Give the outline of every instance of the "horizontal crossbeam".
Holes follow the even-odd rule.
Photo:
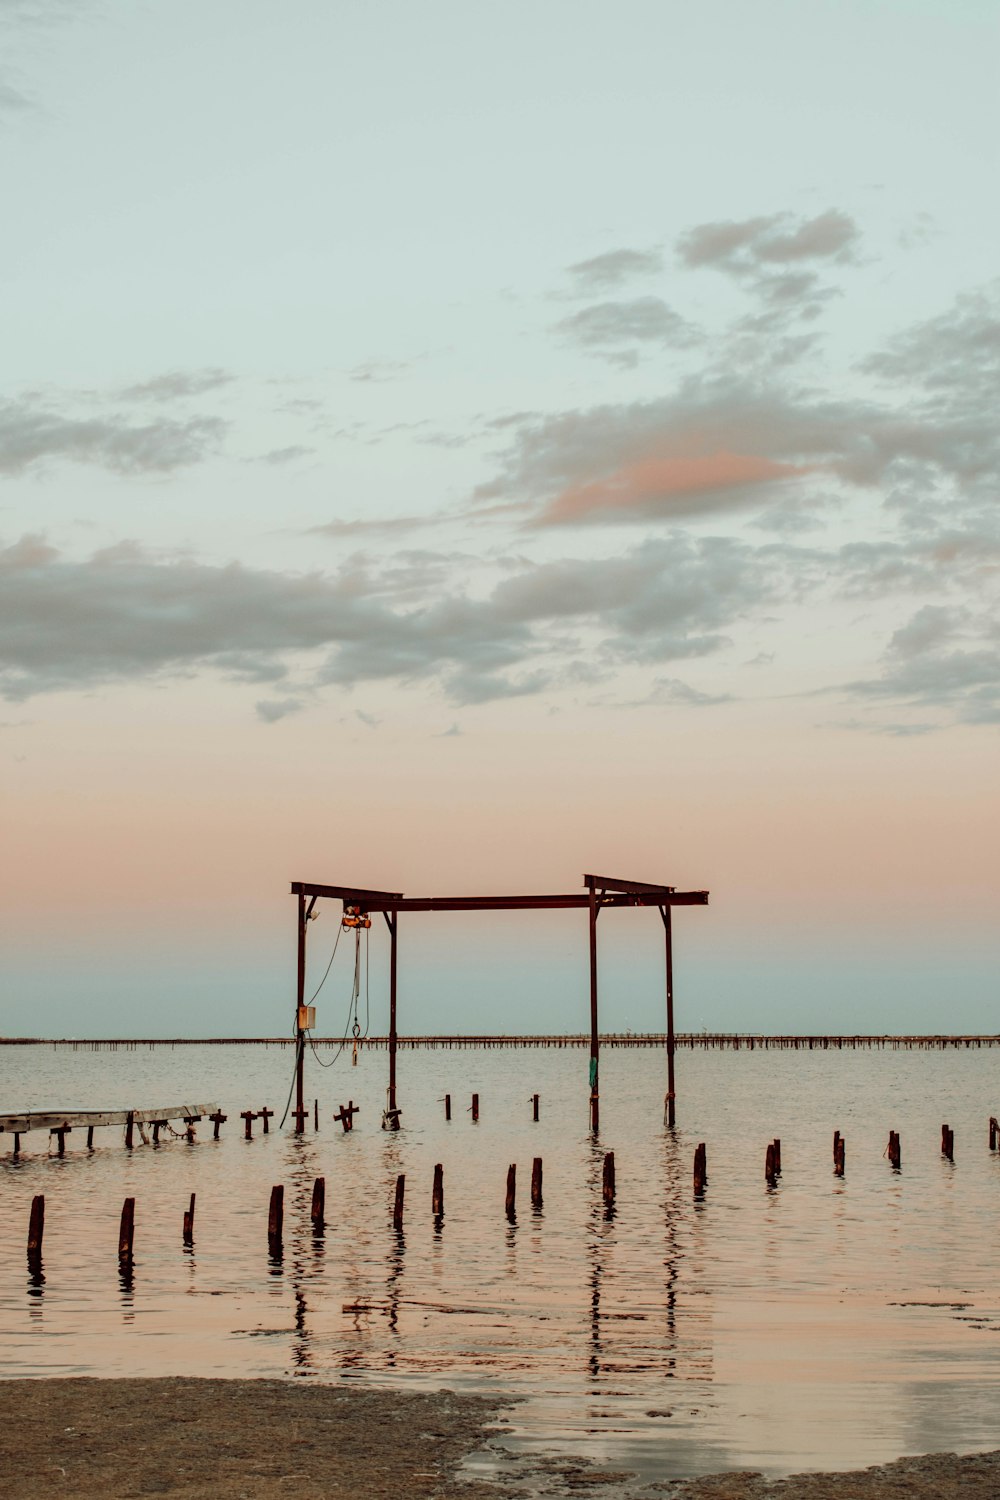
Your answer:
[[[581,893],[528,895],[413,898],[361,891],[354,888],[293,881],[291,888],[293,894],[342,900],[349,905],[359,904],[367,911],[424,912],[429,911],[452,912],[510,911],[564,909],[588,909],[590,895]],[[650,887],[646,890],[626,891],[603,895],[601,907],[641,907],[707,905],[709,893],[705,891],[677,891],[669,887]]]

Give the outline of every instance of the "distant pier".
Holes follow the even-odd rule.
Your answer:
[[[675,1046],[692,1050],[956,1050],[1000,1046],[1000,1034],[780,1034],[712,1032],[675,1033]],[[0,1046],[46,1046],[85,1051],[137,1050],[143,1048],[220,1045],[295,1047],[296,1039],[288,1036],[254,1037],[231,1036],[204,1038],[180,1037],[150,1038],[68,1038],[0,1037]],[[590,1034],[564,1034],[530,1035],[478,1034],[474,1035],[398,1035],[396,1045],[402,1049],[443,1049],[590,1048]],[[612,1048],[666,1048],[667,1033],[623,1033],[601,1033],[600,1045]],[[385,1050],[389,1045],[388,1035],[358,1037],[358,1049]],[[315,1035],[312,1039],[316,1046],[343,1046],[344,1037]]]

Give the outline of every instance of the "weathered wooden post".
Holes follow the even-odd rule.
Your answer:
[[[130,1150],[133,1149],[133,1140],[134,1114],[130,1111],[127,1116],[125,1132],[125,1147]]]
[[[258,1112],[262,1122],[264,1135],[269,1133],[269,1118],[273,1116],[274,1111],[265,1106]]]
[[[439,1163],[434,1166],[432,1193],[432,1213],[435,1218],[439,1218],[443,1215],[444,1209],[443,1182],[443,1165]]]
[[[121,1263],[127,1266],[132,1264],[133,1257],[135,1197],[127,1197],[124,1201],[121,1215],[118,1256]]]
[[[216,1111],[208,1117],[213,1124],[213,1139],[218,1140],[221,1123],[225,1123],[228,1117],[220,1111]]]
[[[444,1097],[445,1113],[445,1121],[451,1121],[451,1095],[447,1093]]]
[[[539,1117],[539,1094],[535,1093],[532,1097],[533,1115],[533,1121],[538,1123]]]
[[[598,998],[597,929],[598,908],[595,884],[591,878],[588,883],[590,994],[590,1022],[591,1028],[589,1074],[590,1092],[590,1126],[595,1133],[599,1127],[599,1053]]]
[[[471,1103],[471,1117],[473,1122],[478,1122],[479,1118],[479,1093],[473,1093]]]
[[[693,1170],[693,1181],[694,1195],[702,1198],[707,1182],[707,1164],[705,1143],[699,1143],[695,1150]]]
[[[252,1123],[255,1116],[255,1112],[251,1110],[240,1111],[241,1118],[244,1118],[245,1128],[245,1140],[252,1140]]]
[[[615,1201],[616,1189],[615,1157],[613,1152],[606,1152],[603,1161],[602,1186],[602,1195],[606,1209],[612,1209]]]
[[[543,1164],[541,1156],[533,1158],[531,1185],[531,1202],[533,1207],[540,1208],[543,1202],[542,1188],[543,1184]]]
[[[890,1131],[889,1140],[887,1151],[889,1162],[892,1167],[897,1170],[901,1170],[901,1148],[900,1137],[898,1133],[894,1131]]]
[[[283,1237],[283,1185],[273,1185],[271,1191],[268,1218],[268,1233],[269,1247],[273,1257],[280,1257]]]
[[[845,1138],[837,1131],[834,1146],[834,1175],[842,1178],[845,1174],[845,1165],[846,1147]]]
[[[319,1116],[318,1097],[314,1101],[314,1132],[318,1132],[319,1128]]]
[[[405,1174],[399,1174],[396,1180],[393,1213],[393,1228],[397,1231],[401,1231],[403,1227],[405,1182]]]
[[[510,1164],[507,1174],[505,1200],[505,1212],[508,1219],[512,1221],[516,1218],[515,1208],[516,1192],[516,1164]]]
[[[665,931],[666,985],[667,1027],[667,1062],[668,1076],[665,1100],[664,1123],[669,1128],[674,1128],[676,1123],[675,1082],[675,1046],[672,944],[672,912],[669,903],[665,903],[660,909]]]
[[[90,1125],[87,1129],[87,1150],[93,1150],[94,1126]]]
[[[1000,1134],[1000,1125],[995,1117],[990,1117],[989,1124],[989,1147],[990,1151],[996,1151],[998,1142],[998,1134]]]
[[[314,1182],[312,1195],[311,1210],[311,1224],[314,1232],[321,1232],[325,1225],[325,1177],[318,1177]]]
[[[765,1178],[769,1186],[774,1186],[776,1182],[776,1176],[774,1154],[774,1145],[772,1141],[766,1148],[765,1165]]]
[[[954,1162],[954,1131],[946,1124],[942,1124],[942,1142],[941,1147],[942,1153],[949,1161]]]
[[[190,1196],[189,1208],[183,1213],[183,1243],[186,1245],[193,1245],[193,1232],[196,1196],[193,1191]]]
[[[779,1138],[775,1138],[773,1142],[774,1152],[774,1170],[776,1176],[781,1175],[781,1142]]]
[[[44,1231],[45,1201],[44,1195],[35,1195],[32,1200],[29,1221],[27,1244],[27,1252],[29,1263],[29,1267],[33,1269],[33,1263],[41,1260],[42,1247]]]

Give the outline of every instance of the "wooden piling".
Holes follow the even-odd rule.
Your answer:
[[[512,1221],[516,1216],[516,1164],[510,1164],[507,1172],[505,1202],[505,1212],[508,1219]]]
[[[534,1157],[532,1166],[531,1189],[531,1202],[533,1207],[540,1208],[543,1202],[543,1165],[541,1157]]]
[[[193,1191],[190,1196],[189,1208],[183,1213],[183,1226],[182,1235],[184,1244],[188,1246],[193,1245],[193,1234],[195,1210],[196,1195]]]
[[[245,1126],[245,1140],[252,1140],[252,1123],[255,1116],[255,1112],[251,1110],[240,1111],[241,1118],[243,1118]]]
[[[443,1165],[439,1163],[434,1166],[432,1193],[432,1212],[435,1218],[439,1218],[443,1215],[444,1209],[443,1182]]]
[[[226,1122],[227,1116],[218,1110],[208,1116],[213,1124],[213,1139],[219,1139],[220,1125]]]
[[[616,1191],[615,1159],[614,1152],[607,1152],[603,1159],[602,1192],[603,1200],[606,1208],[610,1209],[614,1206]]]
[[[135,1197],[127,1197],[124,1201],[121,1215],[118,1256],[121,1263],[130,1265],[133,1259]]]
[[[890,1131],[889,1141],[887,1149],[888,1158],[891,1166],[897,1170],[901,1170],[901,1146],[899,1132]]]
[[[399,1174],[396,1180],[393,1213],[393,1228],[398,1231],[402,1230],[403,1226],[405,1183],[405,1174]]]
[[[134,1118],[133,1112],[130,1111],[127,1116],[125,1130],[125,1148],[131,1150],[133,1147],[133,1140]]]
[[[90,1125],[87,1129],[87,1149],[92,1151],[93,1145],[94,1127]]]
[[[941,1147],[942,1153],[949,1161],[954,1162],[954,1131],[946,1124],[942,1124],[942,1142]]]
[[[695,1150],[693,1170],[693,1181],[694,1193],[696,1197],[702,1197],[707,1183],[707,1160],[705,1143],[699,1143]]]
[[[773,1142],[774,1152],[774,1169],[776,1177],[781,1175],[781,1142],[779,1138],[775,1138]]]
[[[1000,1135],[1000,1125],[996,1117],[990,1117],[989,1124],[989,1147],[990,1151],[996,1151],[998,1144],[998,1135]]]
[[[471,1117],[473,1122],[477,1122],[479,1118],[479,1093],[473,1093],[471,1103]]]
[[[311,1207],[311,1221],[314,1232],[320,1232],[325,1227],[325,1177],[319,1177],[314,1180]]]
[[[841,1134],[839,1130],[835,1130],[833,1138],[833,1159],[835,1166],[838,1158],[839,1143],[841,1139]]]
[[[834,1155],[834,1175],[842,1178],[845,1174],[845,1169],[846,1147],[845,1139],[838,1131],[836,1135]]]
[[[32,1200],[29,1221],[27,1244],[27,1252],[29,1259],[40,1260],[41,1256],[44,1231],[45,1203],[44,1195],[35,1195]]]
[[[532,1097],[533,1115],[533,1122],[539,1122],[539,1094],[535,1093]]]
[[[774,1145],[772,1141],[766,1148],[765,1165],[765,1178],[769,1185],[774,1185],[776,1181],[776,1176],[774,1154]]]
[[[13,1148],[12,1155],[15,1160],[20,1156],[20,1140],[21,1132],[13,1132]]]
[[[283,1185],[274,1185],[271,1191],[268,1218],[268,1238],[272,1247],[280,1247],[283,1234]]]
[[[445,1111],[445,1121],[451,1121],[451,1095],[447,1093],[444,1097]]]
[[[318,1132],[319,1128],[319,1112],[318,1097],[314,1101],[314,1132]]]

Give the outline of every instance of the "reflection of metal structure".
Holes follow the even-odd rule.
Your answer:
[[[584,874],[584,894],[408,898],[399,893],[294,881],[290,889],[297,898],[298,969],[297,1004],[302,1007],[305,997],[306,927],[319,899],[341,900],[344,909],[343,926],[369,926],[371,912],[382,912],[390,934],[390,995],[388,1111],[396,1111],[397,990],[397,930],[399,912],[464,912],[586,909],[589,917],[590,976],[590,1124],[595,1130],[599,1123],[599,1056],[596,918],[604,908],[616,907],[657,907],[663,920],[666,944],[667,1090],[665,1101],[665,1124],[675,1124],[673,981],[671,915],[672,906],[708,904],[708,891],[678,891],[673,887]],[[299,1025],[297,1039],[295,1131],[302,1133],[307,1112],[304,1101],[304,1029]]]

